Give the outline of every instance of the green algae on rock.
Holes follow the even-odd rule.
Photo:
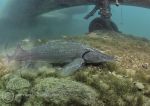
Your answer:
[[[14,93],[12,92],[1,90],[0,91],[0,99],[5,103],[9,103],[13,102],[14,98]]]
[[[18,76],[17,76],[13,78],[12,78],[8,81],[6,83],[5,89],[1,89],[0,95],[1,104],[8,104],[16,106],[18,105],[23,106],[31,106],[35,105],[44,106],[45,104],[49,105],[58,106],[68,106],[72,105],[93,106],[100,106],[97,104],[103,104],[102,102],[98,101],[98,96],[96,91],[90,87],[85,85],[81,83],[76,82],[71,80],[63,79],[59,79],[51,77],[52,78],[36,79],[34,83],[31,87],[31,84],[28,82],[29,81]],[[8,105],[4,105],[2,106],[6,106]],[[30,89],[29,89],[30,87],[32,88]]]
[[[20,77],[13,77],[15,78],[10,79],[6,85],[6,89],[9,90],[16,91],[20,90],[27,89],[31,86],[30,85],[29,81],[26,80]]]
[[[101,72],[98,70],[97,69],[93,70],[86,68],[85,69],[80,71],[74,76],[72,77],[76,80],[80,82],[86,83],[87,85],[91,86],[96,89],[99,95],[99,100],[101,100],[104,104],[104,106],[120,106],[120,104],[125,104],[122,106],[125,106],[129,104],[135,104],[137,103],[137,99],[140,98],[139,93],[142,95],[134,85],[129,79],[122,76],[123,77],[121,77],[116,74],[110,73],[112,72],[101,71]],[[130,98],[127,102],[126,99],[130,95],[132,96],[132,101]],[[136,105],[132,105],[130,106],[134,106]]]
[[[0,96],[1,94],[0,98],[1,100],[1,104],[3,104],[3,105],[4,106],[10,105],[8,104],[12,105],[16,106],[17,104],[19,105],[21,103],[24,96],[25,95],[27,95],[29,90],[30,85],[29,81],[26,80],[16,75],[11,75],[14,77],[8,77],[11,76],[10,74],[7,78],[6,76],[6,80],[2,80],[5,81],[2,83],[4,83],[3,87],[4,86],[0,91]],[[5,104],[7,104],[7,105],[4,105]]]
[[[97,98],[98,96],[95,90],[85,85],[74,81],[63,79],[50,78],[46,78],[38,81],[35,85],[32,90],[32,92],[39,100],[43,100],[45,102],[50,104],[51,105],[58,105],[58,106],[70,104],[71,105],[73,103],[80,105],[89,106],[96,106],[97,104]]]

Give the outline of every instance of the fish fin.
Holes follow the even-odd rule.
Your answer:
[[[24,69],[25,68],[31,69],[36,67],[35,66],[34,62],[33,62],[29,60],[28,61],[24,61],[26,62],[23,64]]]
[[[22,44],[18,43],[16,48],[14,56],[15,55],[20,54],[20,53],[24,53],[25,51],[21,46],[21,45]]]
[[[69,64],[64,67],[59,74],[62,76],[67,76],[71,75],[83,66],[84,62],[85,61],[81,58],[78,58],[74,60]]]
[[[13,60],[13,56],[6,54],[7,62],[9,63]]]
[[[8,64],[12,59],[12,56],[7,53],[6,51],[8,47],[8,41],[4,46],[4,50],[6,54],[5,53],[5,57]]]

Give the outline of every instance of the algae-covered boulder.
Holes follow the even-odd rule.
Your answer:
[[[72,105],[85,106],[96,106],[102,104],[103,106],[103,102],[97,102],[98,95],[96,91],[90,87],[84,84],[67,79],[60,79],[52,77],[40,77],[36,78],[33,80],[24,79],[22,76],[16,75],[12,75],[15,73],[8,75],[6,75],[4,76],[2,82],[3,80],[4,86],[0,92],[0,103],[4,105],[3,106],[11,105],[18,106],[18,105],[23,106],[45,106],[45,104],[57,106],[68,106]]]
[[[6,105],[4,104],[8,104],[14,101],[14,93],[12,92],[1,90],[0,91],[0,104],[2,105],[3,103],[3,106],[8,106]]]
[[[50,105],[60,105],[58,106],[67,105],[77,105],[92,106],[96,106],[97,104],[97,96],[98,96],[95,90],[83,84],[73,81],[65,79],[49,78],[43,78],[45,79],[38,80],[34,87],[33,86],[32,92],[39,101],[43,101],[43,103],[48,103]],[[33,100],[35,100],[34,98]],[[32,100],[31,102],[33,102]]]
[[[18,103],[20,104],[23,100],[25,97],[26,96],[28,95],[28,92],[31,85],[30,85],[29,81],[26,81],[28,80],[22,78],[18,76],[14,76],[11,78],[9,77],[8,81],[6,81],[4,80],[5,89],[1,89],[0,91],[0,95],[1,103],[13,104]]]
[[[6,82],[5,87],[6,89],[4,90],[8,91],[10,91],[6,93],[14,94],[14,96],[12,102],[13,103],[20,103],[24,100],[22,99],[25,99],[28,94],[29,90],[29,89],[31,85],[29,81],[18,76],[13,76],[15,77],[11,78]],[[5,95],[7,94],[5,93],[4,93]]]
[[[30,85],[29,81],[26,80],[20,77],[15,77],[13,78],[8,81],[6,85],[6,89],[9,90],[15,91],[27,89],[31,86]]]

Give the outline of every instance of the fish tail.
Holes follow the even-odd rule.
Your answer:
[[[6,53],[7,62],[9,63],[13,60],[13,56],[11,56],[7,54]]]
[[[10,55],[6,52],[8,48],[8,42],[6,42],[6,44],[4,46],[5,56],[8,63],[10,63],[11,59],[12,61],[12,56]]]

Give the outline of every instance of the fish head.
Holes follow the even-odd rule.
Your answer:
[[[110,56],[99,51],[100,50],[93,49],[92,50],[87,52],[87,53],[84,54],[83,59],[84,59],[86,63],[99,63],[106,62],[110,62],[114,60],[114,57],[112,56]]]

